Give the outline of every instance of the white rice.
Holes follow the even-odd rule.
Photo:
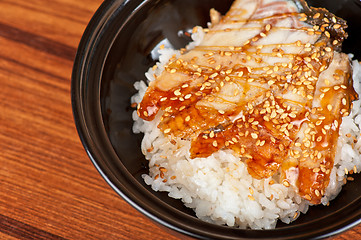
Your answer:
[[[145,133],[141,146],[142,151],[149,163],[149,174],[143,175],[144,181],[155,191],[166,191],[170,197],[181,200],[186,206],[194,210],[198,218],[209,222],[242,228],[261,229],[270,229],[275,228],[278,219],[285,223],[289,223],[295,220],[302,213],[306,213],[310,205],[308,201],[301,198],[292,187],[287,187],[279,183],[276,176],[260,180],[255,179],[248,173],[246,164],[242,162],[228,150],[221,150],[206,158],[190,159],[190,142],[179,139],[175,145],[170,142],[157,127],[161,115],[161,111],[154,120],[149,122],[138,117],[135,110],[133,114],[134,124],[133,129],[134,133]],[[361,122],[361,100],[354,101],[350,116],[344,117],[340,129],[340,133],[334,167],[330,176],[330,182],[325,194],[321,201],[326,206],[330,200],[334,199],[341,190],[347,176],[346,172],[357,169],[357,173],[361,168],[361,138],[360,134]],[[153,74],[158,75],[163,71],[165,65],[174,54],[179,55],[179,51],[171,49],[161,49],[159,53],[159,61],[155,70],[151,69],[145,74],[148,83],[154,80]],[[353,63],[353,70],[354,88],[361,96],[361,67],[356,59]],[[138,92],[130,101],[137,103],[141,101],[147,88],[147,83],[140,81],[134,85]],[[199,33],[192,35],[194,41],[186,47],[190,49],[201,42],[203,31],[196,31]],[[164,174],[164,178],[156,177],[160,172],[160,166],[168,170]],[[275,184],[268,183],[275,180]],[[149,153],[147,149],[153,149]]]

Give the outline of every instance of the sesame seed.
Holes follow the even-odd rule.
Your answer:
[[[317,127],[318,126],[322,124],[322,120],[318,120],[316,123]]]
[[[290,184],[287,180],[283,180],[283,185],[287,187],[291,186],[290,185]]]
[[[213,78],[214,78],[218,76],[218,75],[217,71],[216,73],[214,73],[208,77]]]
[[[268,31],[271,29],[271,25],[269,24],[268,23],[265,27],[265,30]]]
[[[336,128],[337,128],[339,124],[337,120],[334,120],[334,124]]]
[[[248,198],[253,201],[255,201],[255,198],[253,196],[249,195],[248,194]]]
[[[320,195],[320,194],[319,190],[316,189],[315,192],[315,194],[318,198]]]
[[[313,169],[313,171],[314,173],[318,173],[320,170],[321,169],[317,167]]]
[[[181,94],[180,90],[178,89],[174,91],[174,95],[176,96],[180,96]]]
[[[333,105],[329,104],[328,103],[327,108],[330,112],[331,111],[333,107],[331,106]]]
[[[214,136],[214,131],[211,131],[209,135],[210,138],[213,138]]]
[[[254,139],[257,139],[258,137],[259,136],[255,133],[251,133],[251,137]]]
[[[190,116],[187,116],[185,119],[186,123],[187,122],[190,120]]]
[[[167,129],[165,129],[164,132],[166,134],[170,132],[172,130],[169,128]]]
[[[191,98],[192,95],[191,94],[187,94],[185,97],[184,95],[184,99],[187,99]]]
[[[219,146],[218,145],[217,141],[215,141],[217,140],[213,141],[212,145],[215,147]]]
[[[313,17],[313,19],[316,19],[320,17],[320,13],[316,13]]]

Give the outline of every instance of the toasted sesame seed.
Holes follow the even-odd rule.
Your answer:
[[[313,171],[314,173],[318,173],[320,170],[321,169],[317,167],[313,169]]]
[[[268,31],[271,29],[271,25],[269,24],[268,23],[265,27],[265,30]]]
[[[181,94],[180,89],[178,89],[174,91],[174,95],[176,96],[180,96]]]
[[[255,198],[253,196],[249,195],[248,194],[248,198],[253,201],[255,201]]]
[[[304,197],[305,199],[310,201],[312,199],[310,195],[306,194]]]
[[[270,87],[272,85],[276,82],[274,80],[270,80],[267,82]],[[270,71],[272,71],[271,69]],[[267,71],[267,73],[268,73],[268,72]]]
[[[318,11],[315,15],[314,13],[313,19],[316,19],[320,17],[320,13]]]
[[[251,133],[251,137],[254,139],[257,139],[258,137],[259,136],[255,133]]]
[[[334,120],[334,124],[336,128],[337,128],[339,124],[337,120]]]
[[[212,145],[215,147],[219,146],[218,145],[217,141],[215,141],[217,140],[213,141]]]
[[[315,194],[318,198],[320,195],[320,194],[319,190],[316,189],[315,192]]]
[[[218,76],[218,73],[216,72],[209,76],[210,78],[214,78]]]
[[[289,187],[290,186],[290,182],[289,184],[288,180],[284,179],[286,180],[282,180],[284,181],[282,182],[284,186]]]
[[[191,98],[192,95],[190,94],[188,94],[184,96],[184,99],[188,99]]]
[[[210,138],[213,138],[215,134],[214,135],[214,131],[211,131],[209,135]]]

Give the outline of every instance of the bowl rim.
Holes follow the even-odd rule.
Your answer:
[[[71,84],[71,98],[74,122],[80,139],[85,150],[91,161],[99,173],[115,192],[133,207],[143,214],[157,223],[175,231],[193,237],[204,239],[233,239],[241,237],[245,239],[275,238],[279,239],[312,238],[316,239],[328,237],[338,234],[353,227],[361,222],[361,211],[355,211],[356,207],[361,210],[361,201],[355,201],[351,204],[356,205],[351,209],[342,208],[338,212],[345,209],[349,210],[347,217],[336,223],[329,222],[325,227],[321,228],[313,227],[320,221],[327,221],[327,219],[316,220],[302,225],[306,229],[311,230],[306,232],[297,230],[300,225],[296,226],[289,225],[283,228],[268,230],[255,230],[233,229],[228,227],[218,226],[198,220],[202,228],[198,228],[191,224],[187,224],[186,220],[193,220],[194,218],[173,208],[151,196],[131,175],[123,165],[124,169],[122,179],[118,179],[109,167],[100,147],[93,139],[96,129],[89,127],[89,121],[96,121],[97,126],[102,123],[102,116],[97,114],[93,120],[89,113],[84,109],[88,103],[85,98],[84,87],[89,79],[83,76],[89,76],[89,64],[92,64],[92,57],[97,51],[96,47],[101,41],[102,36],[106,33],[107,26],[117,14],[124,14],[124,22],[119,23],[119,32],[132,15],[126,15],[129,8],[134,8],[132,13],[135,14],[138,8],[153,1],[151,0],[105,0],[100,6],[91,19],[84,32],[80,41],[74,61]],[[175,221],[168,215],[163,215],[164,211],[159,211],[159,209],[150,209],[154,204],[158,204],[160,208],[171,209],[176,211],[177,216],[182,218],[184,222]],[[126,184],[136,185],[140,188],[136,194],[127,188]],[[107,138],[104,130],[100,135],[108,146],[112,146]],[[100,89],[97,90],[97,99],[99,104],[94,111],[101,110],[100,101]],[[218,230],[222,229],[221,233],[230,233],[226,236],[216,231],[205,231],[208,227],[212,227]],[[108,157],[116,158],[117,156],[114,150],[109,149]],[[136,195],[141,189],[146,196],[145,200]],[[104,58],[104,63],[113,43],[111,42],[107,52],[103,54]],[[100,82],[104,65],[101,65],[99,71]],[[151,201],[151,205],[146,200]]]

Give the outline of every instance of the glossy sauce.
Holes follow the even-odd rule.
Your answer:
[[[326,92],[321,101],[321,107],[316,109],[311,106],[320,74],[328,68],[333,58],[333,45],[338,46],[339,42],[333,44],[325,32],[311,27],[313,34],[318,34],[320,38],[314,45],[298,41],[274,47],[271,53],[263,52],[257,42],[268,34],[272,25],[285,18],[292,18],[293,24],[290,29],[299,29],[302,24],[299,19],[307,18],[305,14],[290,12],[286,9],[284,13],[276,13],[270,17],[247,19],[260,24],[260,32],[241,46],[201,46],[189,51],[198,55],[187,60],[187,51],[178,58],[172,58],[163,71],[185,79],[180,84],[167,90],[163,90],[157,87],[156,82],[149,87],[142,101],[138,106],[138,115],[145,120],[152,121],[160,111],[162,116],[158,128],[171,139],[181,138],[191,141],[190,153],[192,158],[209,156],[215,152],[228,149],[247,163],[248,171],[254,178],[260,179],[272,176],[281,168],[285,180],[290,169],[298,169],[298,179],[296,184],[302,197],[318,204],[328,184],[330,171],[332,167],[341,119],[349,110],[351,102],[357,98],[352,86],[349,72],[338,70],[345,80],[343,86]],[[287,54],[282,50],[289,46],[302,47],[306,50],[299,54]],[[221,20],[220,24],[231,23],[237,21],[231,14],[232,10]],[[303,125],[310,127],[303,142],[297,137]],[[225,86],[234,91],[234,97],[243,96],[237,101],[232,103],[232,94],[221,92]],[[332,105],[333,111],[328,109],[334,95],[341,96],[338,104]],[[280,62],[275,65],[264,66],[270,58],[280,58]],[[276,2],[274,8],[285,8],[285,2]],[[298,96],[300,100],[286,99],[287,94]],[[259,68],[247,63],[254,60],[259,63]],[[265,11],[260,7],[253,17]],[[219,110],[219,106],[228,105],[232,107]],[[209,30],[207,34],[216,34],[220,30],[215,31]],[[289,62],[285,64],[281,60],[289,57]],[[161,79],[162,75],[154,77]],[[325,135],[325,125],[328,131]]]

